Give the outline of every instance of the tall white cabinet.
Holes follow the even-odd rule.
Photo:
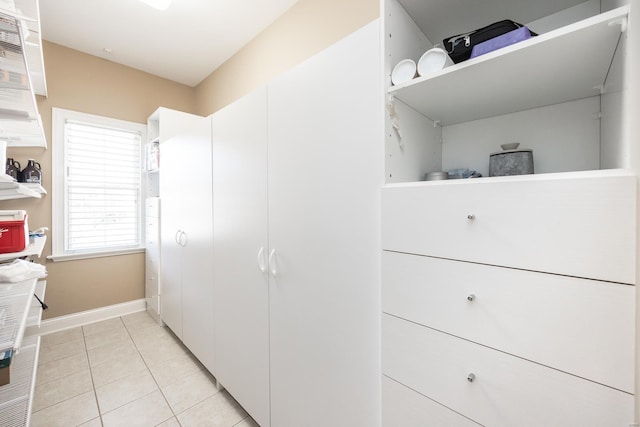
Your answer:
[[[269,339],[269,283],[268,260],[269,250],[267,156],[267,90],[264,86],[212,115],[214,166],[214,257],[216,364],[217,379],[242,405],[262,427],[270,426]]]
[[[381,82],[379,76],[379,21],[375,21],[213,116],[214,162],[214,251],[216,298],[216,346],[218,379],[262,426],[379,425],[380,386],[379,267],[380,187],[383,181]]]
[[[633,425],[638,422],[636,381],[638,242],[637,128],[638,72],[638,1],[514,1],[492,0],[476,4],[458,1],[383,0],[385,77],[402,58],[415,59],[445,38],[509,17],[528,26],[540,36],[394,86],[386,84],[385,185],[382,191],[382,409],[383,425],[496,426]],[[510,141],[533,150],[536,175],[488,177],[489,155]],[[464,168],[481,172],[484,178],[421,182],[426,172]],[[588,49],[573,49],[577,43]]]
[[[149,120],[157,120],[159,129],[160,157],[159,184],[160,188],[160,241],[162,260],[160,267],[161,289],[161,319],[210,371],[214,373],[213,308],[213,280],[212,257],[213,249],[211,132],[210,119],[160,107]]]

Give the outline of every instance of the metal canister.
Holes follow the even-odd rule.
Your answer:
[[[489,176],[504,176],[530,174],[534,173],[533,151],[530,149],[516,149],[514,150],[507,150],[493,153],[490,155],[489,172]]]

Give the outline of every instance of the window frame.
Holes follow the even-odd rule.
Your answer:
[[[146,125],[128,121],[53,107],[52,112],[52,236],[52,254],[46,258],[53,261],[63,261],[122,255],[144,252],[145,233],[144,224],[144,203],[146,191],[146,182],[143,169],[147,128]],[[66,195],[65,168],[65,124],[67,120],[79,122],[100,127],[113,128],[140,133],[141,140],[140,145],[140,178],[139,221],[140,239],[138,247],[118,249],[76,251],[70,252],[65,251],[65,199]]]

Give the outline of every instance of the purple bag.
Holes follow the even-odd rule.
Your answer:
[[[522,27],[478,44],[473,47],[470,58],[473,58],[499,49],[519,42],[531,38],[531,31],[526,27]]]
[[[502,20],[491,24],[485,27],[461,34],[443,39],[444,46],[454,63],[459,63],[470,58],[473,47],[479,44],[517,29],[524,27],[523,25],[511,20]],[[534,32],[530,35],[536,35]]]

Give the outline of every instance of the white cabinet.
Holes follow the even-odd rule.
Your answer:
[[[379,192],[383,181],[381,131],[382,115],[379,72],[379,24],[377,20],[298,66],[270,84],[213,115],[214,155],[214,229],[216,305],[216,367],[220,381],[262,426],[380,425],[379,233]]]
[[[401,410],[407,411],[409,422],[431,425],[459,423],[456,414],[482,425],[628,425],[638,421],[634,416],[636,355],[637,211],[637,123],[638,73],[637,0],[621,1],[570,0],[537,2],[490,0],[476,4],[462,1],[382,0],[387,114],[385,125],[385,186],[382,191],[383,298],[383,425],[396,425]],[[446,38],[476,29],[506,18],[528,25],[539,36],[392,87],[389,77],[393,66],[406,57],[417,61],[423,53]],[[519,142],[522,148],[533,149],[535,175],[488,177],[489,155],[508,142]],[[482,173],[483,178],[421,183],[426,172],[466,168]],[[583,51],[572,48],[577,43],[589,46]]]
[[[461,182],[394,184],[383,188],[383,375],[438,403],[433,416],[437,417],[443,406],[483,425],[625,425],[633,422],[636,330],[636,287],[631,283],[617,283],[619,269],[603,270],[595,281],[589,264],[579,261],[599,253],[602,248],[628,240],[628,252],[635,258],[635,221],[618,219],[610,230],[619,227],[619,236],[612,242],[580,224],[584,218],[564,217],[572,208],[556,199],[567,185],[579,196],[603,184],[604,193],[593,192],[593,202],[606,193],[631,204],[619,207],[618,213],[635,218],[636,191],[635,178],[631,173],[601,171],[602,182],[596,183],[580,174],[548,175],[543,182],[550,185],[545,192],[526,191],[525,201],[509,193],[503,185],[513,179],[490,180],[483,183]],[[466,199],[477,203],[472,193],[486,197],[491,190],[538,214],[521,223],[512,221],[511,211],[499,203],[484,205],[474,219],[467,218]],[[559,274],[538,260],[550,258],[576,267],[571,273]],[[608,222],[609,202],[604,203],[595,223]],[[432,403],[411,399],[420,412],[431,413]],[[557,221],[565,226],[567,235],[540,224]],[[397,403],[392,399],[383,403],[383,412],[396,412]],[[508,252],[526,257],[513,269]],[[535,176],[518,187],[525,191],[538,181]],[[488,229],[476,234],[480,218],[486,218]],[[576,205],[588,212],[591,198],[587,197]],[[447,190],[453,188],[449,204],[441,203]],[[550,241],[535,239],[548,229]],[[584,239],[580,249],[573,248],[576,239]],[[460,244],[460,249],[448,248],[448,243]],[[539,210],[528,204],[536,200]]]
[[[160,294],[161,308],[161,319],[206,367],[213,372],[214,368],[213,339],[213,313],[212,254],[213,250],[212,229],[212,207],[211,128],[210,119],[161,108],[149,120],[158,122],[161,163],[159,174],[161,209],[160,244],[163,261],[160,265],[160,278],[162,286]]]

